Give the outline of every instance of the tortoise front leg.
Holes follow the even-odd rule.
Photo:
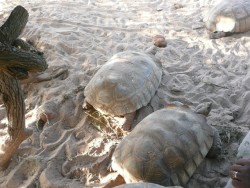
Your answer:
[[[135,112],[129,113],[124,115],[125,121],[123,125],[122,126],[123,130],[128,131],[130,130],[136,114],[136,110]]]
[[[224,37],[230,36],[234,34],[231,32],[216,31],[214,32],[209,33],[209,38],[212,39],[218,39]]]
[[[213,131],[213,143],[206,157],[211,158],[215,158],[221,153],[222,145],[219,134],[218,130],[214,127],[212,127]]]

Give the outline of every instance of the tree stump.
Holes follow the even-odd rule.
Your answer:
[[[8,135],[0,137],[0,170],[4,170],[7,168],[10,161],[13,155],[20,144],[32,134],[32,130],[26,129],[25,126],[25,107],[23,95],[18,79],[23,79],[28,77],[28,72],[33,72],[44,71],[48,66],[44,57],[42,53],[36,50],[29,44],[22,40],[17,38],[22,32],[28,20],[28,13],[26,9],[21,6],[17,6],[11,13],[9,17],[6,21],[0,28],[0,92],[2,96],[3,101],[6,108],[8,121]]]

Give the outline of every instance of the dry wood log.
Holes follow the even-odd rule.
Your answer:
[[[25,107],[23,95],[18,79],[26,78],[28,75],[28,71],[33,72],[41,71],[45,70],[48,66],[44,58],[42,53],[35,50],[30,50],[34,48],[29,48],[29,44],[17,38],[22,32],[28,20],[28,13],[26,9],[21,6],[17,6],[11,13],[9,17],[5,23],[0,27],[0,92],[2,95],[3,101],[6,108],[8,121],[8,135],[0,138],[0,170],[6,169],[13,155],[20,144],[32,134],[32,130],[25,129]]]

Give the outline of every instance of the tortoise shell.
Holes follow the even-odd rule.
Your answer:
[[[152,54],[132,51],[125,51],[119,53],[115,55],[106,63],[100,68],[87,85],[84,92],[85,100],[97,110],[102,112],[106,114],[119,115],[124,115],[135,111],[143,106],[146,106],[154,95],[160,83],[162,75],[162,65],[158,59]]]
[[[122,140],[118,145],[112,157],[112,168],[125,178],[126,183],[132,183],[142,181],[155,183],[166,186],[171,186],[176,185],[185,186],[197,167],[202,161],[210,149],[213,143],[213,137],[214,133],[213,128],[206,123],[205,116],[194,112],[190,109],[186,107],[168,107],[154,112],[145,118],[138,124],[136,126],[133,131]]]
[[[220,31],[225,32],[245,32],[250,30],[250,2],[247,0],[222,0],[210,10],[204,20],[205,22],[206,28],[212,32]]]

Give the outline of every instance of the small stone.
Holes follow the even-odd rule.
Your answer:
[[[153,37],[153,44],[158,47],[163,48],[167,46],[167,43],[164,36],[160,35],[157,35]]]
[[[184,7],[183,5],[178,3],[174,3],[174,9],[177,9],[175,10],[180,9]]]
[[[157,7],[156,11],[157,10],[158,11],[162,11],[164,9],[161,7]]]
[[[204,24],[197,24],[199,23],[192,25],[192,29],[195,30],[204,28]]]

